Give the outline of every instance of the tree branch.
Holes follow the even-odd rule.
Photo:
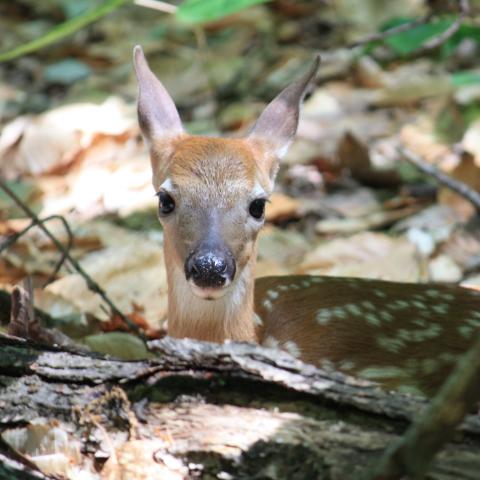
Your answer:
[[[480,194],[461,181],[455,179],[440,170],[435,166],[426,162],[418,155],[406,148],[400,147],[398,150],[402,157],[418,168],[422,172],[436,179],[440,183],[471,202],[479,215],[480,213]]]

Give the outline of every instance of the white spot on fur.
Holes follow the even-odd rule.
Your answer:
[[[329,322],[333,317],[333,313],[331,309],[322,309],[321,311],[320,309],[316,315],[316,318],[317,322],[321,325],[327,325]]]
[[[271,336],[267,336],[262,343],[263,346],[271,348],[277,348],[279,347],[279,343],[278,341],[275,337]]]
[[[412,303],[412,305],[422,310],[428,310],[428,306],[424,303],[423,302],[418,300],[414,300]]]
[[[257,326],[263,326],[263,321],[260,316],[256,313],[254,313],[254,321]]]
[[[283,344],[283,348],[294,357],[298,359],[301,355],[301,353],[300,349],[296,343],[292,341],[287,341]]]
[[[399,338],[392,338],[380,335],[375,339],[378,345],[386,350],[391,353],[399,353],[400,350],[405,347],[405,343]]]
[[[365,315],[365,318],[368,323],[374,326],[380,326],[381,324],[379,317],[372,313],[369,313]]]
[[[395,301],[391,303],[388,307],[390,310],[400,310],[405,309],[409,307],[409,303],[407,301],[403,300],[395,300]]]
[[[263,305],[266,310],[271,311],[273,310],[273,306],[272,302],[268,299],[267,299],[263,301]]]
[[[381,318],[387,322],[390,322],[394,320],[395,318],[391,313],[385,310],[382,310],[379,312],[378,313]]]
[[[362,315],[363,314],[363,310],[359,305],[351,303],[352,304],[346,304],[344,308],[350,313],[353,315],[358,316]]]
[[[463,326],[458,327],[458,331],[461,336],[468,339],[470,338],[474,330],[471,326],[465,325],[461,325]]]
[[[355,362],[348,360],[344,360],[340,362],[339,367],[341,370],[348,371],[353,370],[355,367]]]
[[[375,310],[375,308],[374,304],[370,301],[363,301],[361,305],[365,308],[371,310]]]
[[[406,372],[402,369],[397,367],[391,367],[373,366],[364,369],[358,372],[358,376],[370,380],[375,380],[379,381],[383,379],[402,378],[406,376]]]
[[[475,318],[472,318],[465,320],[465,323],[471,326],[476,329],[479,329],[480,327],[480,320],[474,319]]]
[[[442,314],[447,314],[450,306],[449,305],[445,303],[441,303],[441,304],[434,305],[430,307],[435,313]]]
[[[272,289],[267,291],[267,295],[273,300],[277,299],[279,297],[279,293],[276,290]]]

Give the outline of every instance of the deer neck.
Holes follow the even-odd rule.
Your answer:
[[[168,334],[173,337],[182,338],[188,337],[200,340],[221,343],[227,340],[258,342],[255,321],[254,306],[254,277],[255,255],[249,262],[235,280],[223,297],[215,300],[204,300],[194,295],[191,288],[186,279],[183,269],[174,261],[167,241],[164,246],[168,286]]]

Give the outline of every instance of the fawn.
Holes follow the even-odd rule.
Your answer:
[[[404,388],[431,394],[439,387],[460,354],[466,351],[480,330],[480,293],[453,286],[407,284],[370,280],[313,276],[288,276],[254,279],[257,250],[256,238],[263,224],[265,203],[272,191],[280,159],[286,152],[296,132],[302,100],[318,69],[318,56],[308,73],[288,86],[267,106],[245,138],[219,138],[189,135],[185,132],[173,101],[161,83],[151,71],[141,48],[134,48],[134,63],[139,86],[138,117],[141,130],[150,152],[154,188],[159,200],[159,218],[164,230],[164,250],[168,283],[168,335],[222,343],[227,340],[254,342],[283,349],[304,361],[320,366],[330,365],[346,373],[376,381],[388,388]]]

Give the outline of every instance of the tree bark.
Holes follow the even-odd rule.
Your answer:
[[[385,447],[398,438],[427,403],[424,399],[384,391],[370,383],[306,365],[281,352],[247,344],[230,344],[220,345],[168,338],[150,343],[152,358],[145,361],[128,362],[41,346],[11,337],[0,336],[0,426],[7,441],[14,437],[14,432],[40,421],[64,430],[80,447],[76,465],[90,468],[98,478],[116,479],[169,478],[314,479],[357,479],[379,459]],[[477,479],[480,468],[480,417],[472,415],[465,419],[454,442],[447,445],[434,461],[428,479]],[[0,441],[0,479],[22,478],[29,479],[57,478],[40,473],[20,454],[20,459]]]

